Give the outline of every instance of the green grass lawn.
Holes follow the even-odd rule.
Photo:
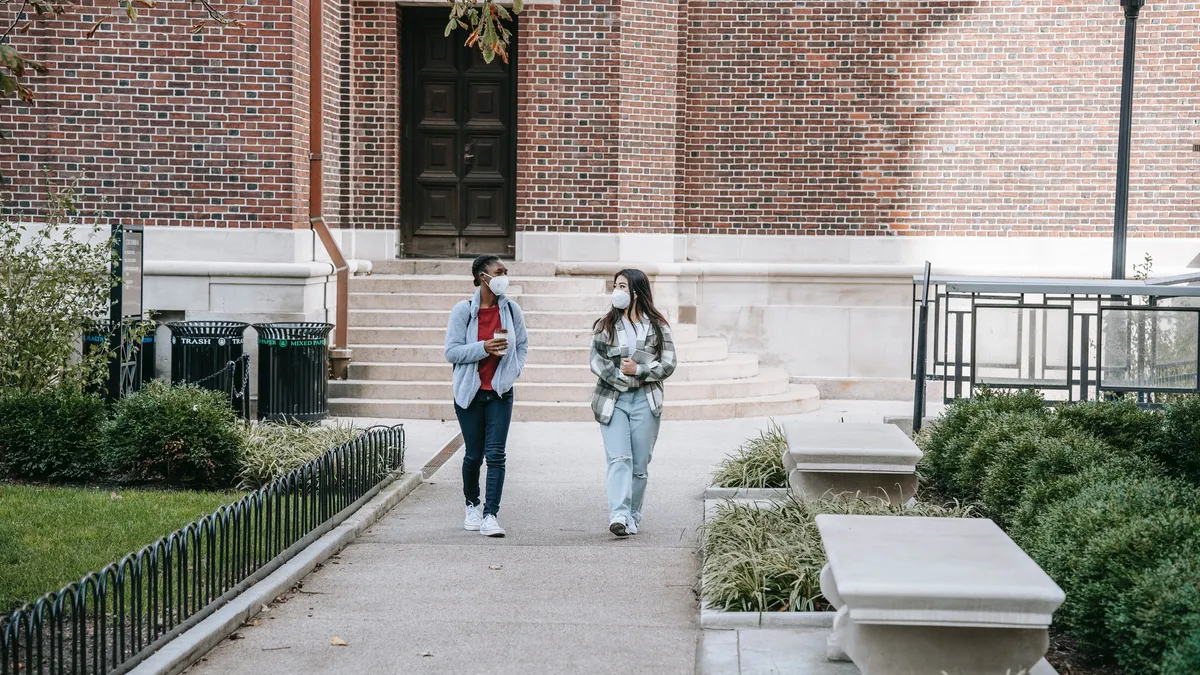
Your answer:
[[[120,499],[113,498],[111,489],[14,485],[0,482],[0,613],[59,588],[128,554],[241,496],[236,493],[117,489]]]

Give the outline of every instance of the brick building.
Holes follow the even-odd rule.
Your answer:
[[[816,381],[845,396],[906,392],[911,274],[928,258],[938,270],[1055,275],[1108,273],[1119,98],[1122,20],[1117,3],[1050,0],[830,0],[781,5],[747,1],[573,0],[528,3],[518,22],[513,63],[490,65],[442,34],[444,5],[375,0],[322,0],[322,212],[355,271],[398,256],[455,257],[493,250],[525,261],[556,264],[559,274],[600,275],[630,263],[652,271],[673,314],[802,380]],[[17,138],[0,147],[0,170],[14,178],[18,207],[32,209],[41,168],[80,178],[90,205],[148,227],[148,306],[195,316],[324,317],[331,305],[329,266],[310,226],[310,0],[263,0],[247,8],[244,28],[194,38],[185,32],[195,18],[188,3],[167,3],[136,24],[114,20],[89,41],[83,35],[107,0],[86,0],[78,22],[55,22],[14,40],[54,68],[34,83],[39,100],[33,109],[7,107]],[[1140,21],[1130,204],[1130,263],[1153,254],[1156,274],[1191,267],[1200,247],[1200,6],[1189,0],[1148,2]]]

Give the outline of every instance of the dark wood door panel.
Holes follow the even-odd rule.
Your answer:
[[[409,8],[402,18],[403,73],[402,224],[406,255],[464,256],[487,252],[511,255],[515,238],[515,29],[509,64],[484,62],[477,48],[463,47],[460,32],[444,39],[445,9]]]

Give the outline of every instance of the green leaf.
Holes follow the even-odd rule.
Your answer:
[[[520,14],[523,10],[524,3],[523,0],[514,0],[513,5],[513,10],[516,14]]]
[[[16,79],[0,71],[0,91],[6,96],[10,96],[17,91],[17,83]]]
[[[455,19],[451,18],[445,28],[444,36],[448,38],[455,28],[457,23]]]
[[[137,21],[137,10],[135,5],[131,1],[127,0],[126,5],[126,13],[128,17],[131,21]]]

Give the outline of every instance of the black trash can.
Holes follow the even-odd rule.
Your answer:
[[[126,324],[130,330],[142,329],[148,332],[133,349],[132,356],[135,367],[135,374],[131,389],[123,393],[128,395],[137,391],[146,383],[154,379],[155,371],[155,356],[154,331],[156,324],[152,321],[133,321]],[[92,330],[85,331],[83,335],[83,353],[88,355],[96,351],[109,352],[109,341],[117,338],[112,330],[111,321],[100,321]],[[88,391],[113,399],[118,389],[119,365],[110,361],[109,374],[104,384],[90,386]],[[115,393],[109,397],[110,391]]]
[[[249,324],[241,322],[225,321],[183,321],[166,324],[171,332],[171,381],[175,384],[189,384],[226,393],[234,409],[245,418],[249,414],[248,358],[244,350],[244,333]]]
[[[258,338],[258,419],[294,423],[321,421],[328,416],[328,336],[333,326],[326,323],[297,322],[254,325]]]

